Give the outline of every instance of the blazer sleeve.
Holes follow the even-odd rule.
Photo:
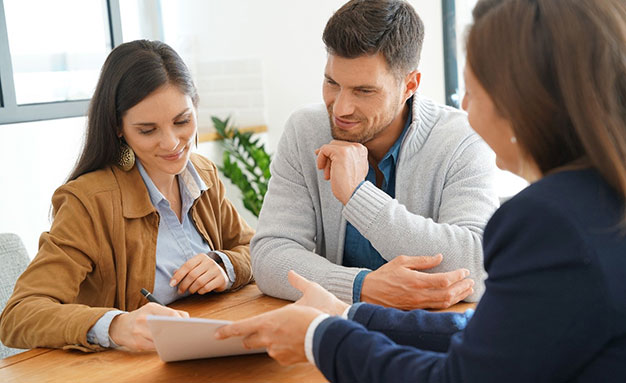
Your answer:
[[[486,266],[489,276],[486,282],[486,291],[473,316],[463,331],[453,335],[447,352],[434,352],[397,344],[380,332],[372,331],[353,321],[335,320],[315,333],[314,343],[319,344],[315,356],[317,364],[328,380],[335,382],[351,381],[490,382],[537,382],[568,381],[610,341],[610,307],[605,298],[606,294],[597,276],[599,272],[591,261],[593,250],[588,247],[577,226],[567,218],[566,213],[553,208],[547,203],[527,198],[509,202],[493,216],[485,233],[485,247]],[[416,333],[428,332],[423,324],[415,323]]]
[[[17,281],[13,294],[7,303],[0,319],[0,337],[6,346],[21,348],[50,347],[56,348],[71,347],[82,349],[101,350],[100,346],[87,343],[86,335],[90,327],[94,325],[101,316],[112,308],[92,307],[75,303],[81,286],[87,275],[94,270],[100,251],[101,242],[94,228],[94,217],[95,213],[81,192],[66,185],[55,192],[52,199],[55,217],[49,232],[45,232],[41,235],[38,254]]]
[[[357,303],[358,307],[350,319],[362,325],[370,331],[380,332],[399,345],[405,345],[427,350],[443,352],[448,350],[452,336],[465,328],[474,311],[470,309],[463,313],[446,312],[442,313],[435,313],[420,309],[407,312],[393,308],[389,308],[365,303]]]

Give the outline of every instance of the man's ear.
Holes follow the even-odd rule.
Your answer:
[[[415,94],[419,86],[421,79],[421,74],[418,70],[414,70],[407,74],[404,80],[404,92],[403,97],[405,101],[407,100]]]

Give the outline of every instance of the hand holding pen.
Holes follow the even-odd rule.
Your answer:
[[[163,304],[152,295],[147,289],[143,288],[140,291],[143,296],[150,302],[156,303],[160,305],[165,306],[164,304]]]
[[[117,345],[122,346],[132,351],[151,351],[155,349],[151,334],[146,321],[147,315],[157,315],[188,318],[189,314],[187,312],[173,309],[162,305],[149,291],[142,289],[141,294],[145,296],[150,302],[133,311],[117,315],[111,322],[109,329],[109,336]]]

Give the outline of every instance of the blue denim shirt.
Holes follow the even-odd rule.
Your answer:
[[[371,244],[351,223],[347,221],[344,245],[343,266],[367,268],[371,270],[375,270],[387,262]],[[409,114],[402,133],[377,165],[383,176],[383,182],[379,188],[391,197],[395,199],[395,185],[396,167],[399,157],[401,144],[412,121],[412,107],[413,97],[406,101],[409,108]],[[353,286],[353,302],[359,302],[364,278],[371,271],[365,270],[356,275]],[[376,185],[376,172],[370,164],[366,180]],[[354,191],[358,190],[358,186]]]
[[[216,261],[221,260],[224,265],[229,279],[227,289],[231,287],[235,280],[235,274],[233,265],[225,254],[218,251],[213,251],[196,229],[191,216],[191,208],[194,202],[207,187],[198,174],[193,164],[189,161],[185,170],[178,177],[182,208],[182,223],[171,209],[169,203],[154,184],[142,165],[137,158],[136,165],[148,190],[151,201],[160,216],[156,250],[156,264],[154,290],[152,294],[163,304],[168,304],[189,294],[189,291],[179,296],[177,292],[178,286],[170,287],[169,282],[175,271],[182,266],[185,262],[199,253],[204,253]],[[114,317],[125,312],[118,310],[111,310],[101,317],[89,331],[86,337],[90,343],[97,343],[104,347],[112,347],[116,346],[108,336],[110,324]]]

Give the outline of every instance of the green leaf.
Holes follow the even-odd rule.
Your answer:
[[[242,191],[242,200],[245,207],[257,217],[260,212],[264,198],[267,191],[270,174],[271,155],[267,153],[264,145],[259,142],[260,138],[253,138],[253,132],[240,132],[237,128],[230,125],[230,117],[223,120],[213,116],[211,118],[218,134],[222,139],[221,144],[224,149],[222,165],[217,168]]]

